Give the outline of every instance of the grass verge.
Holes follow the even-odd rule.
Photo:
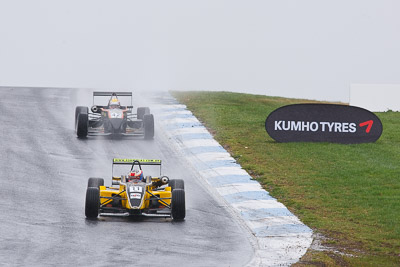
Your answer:
[[[297,265],[302,266],[316,265],[327,266],[343,265],[356,266],[400,266],[400,128],[400,112],[376,113],[383,123],[384,130],[380,139],[375,143],[351,145],[324,143],[277,143],[270,138],[264,128],[265,120],[269,113],[279,107],[290,104],[317,102],[303,100],[224,92],[179,92],[173,91],[173,95],[199,118],[214,136],[250,174],[259,181],[270,194],[284,204],[306,224],[324,237],[322,245],[330,249],[322,251],[310,249]]]

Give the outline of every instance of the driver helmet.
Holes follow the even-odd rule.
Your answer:
[[[115,96],[114,96],[110,99],[109,103],[109,107],[112,108],[118,108],[120,107],[120,103],[117,97]]]
[[[134,169],[135,170],[131,170],[128,175],[129,180],[141,180],[139,181],[143,180],[143,172],[142,170]]]

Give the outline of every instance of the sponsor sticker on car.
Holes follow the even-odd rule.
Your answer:
[[[130,196],[131,199],[141,199],[141,194],[139,193],[131,193]]]

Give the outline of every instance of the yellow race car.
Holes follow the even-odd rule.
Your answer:
[[[174,220],[184,220],[186,211],[185,208],[185,200],[184,181],[181,179],[170,179],[166,176],[161,176],[161,160],[129,159],[124,159],[114,158],[112,169],[112,183],[110,187],[104,186],[104,178],[89,178],[86,195],[85,212],[86,217],[92,219],[101,216],[141,216],[170,217]],[[142,167],[148,165],[159,166],[160,176],[156,177],[149,176],[145,176]],[[114,170],[116,165],[130,165],[130,170],[126,175],[114,176]]]

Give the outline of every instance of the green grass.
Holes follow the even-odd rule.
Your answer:
[[[216,140],[229,150],[235,159],[275,197],[282,202],[306,224],[328,238],[329,245],[352,256],[344,256],[338,253],[309,251],[299,265],[319,265],[384,266],[400,266],[400,112],[375,113],[382,121],[384,130],[380,139],[375,143],[351,145],[324,143],[277,143],[270,138],[264,129],[265,120],[269,113],[281,106],[297,103],[316,102],[303,100],[223,92],[172,92],[173,96],[188,107],[212,132]]]

